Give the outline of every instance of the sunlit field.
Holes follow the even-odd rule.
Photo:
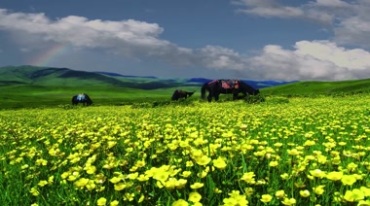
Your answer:
[[[248,104],[243,101],[212,103],[194,101],[188,104],[173,104],[150,108],[127,106],[59,107],[47,109],[25,109],[0,111],[0,156],[1,160],[0,191],[0,202],[5,205],[207,205],[370,205],[370,96],[352,96],[350,97],[292,98],[286,101],[268,100],[259,104]]]

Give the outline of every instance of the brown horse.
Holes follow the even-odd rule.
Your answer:
[[[171,99],[175,101],[179,100],[180,99],[187,99],[187,98],[192,96],[194,94],[194,90],[193,92],[189,92],[182,90],[175,90],[173,94]]]
[[[254,88],[242,81],[238,80],[219,79],[221,80],[214,80],[206,83],[202,86],[201,91],[201,95],[202,99],[205,99],[207,90],[209,93],[207,97],[208,101],[211,102],[213,97],[217,102],[220,94],[233,94],[233,100],[239,99],[244,97],[248,95],[255,95],[259,94],[259,90]],[[241,97],[237,96],[240,92],[244,95]]]

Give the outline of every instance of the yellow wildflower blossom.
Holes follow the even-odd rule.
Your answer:
[[[359,189],[353,189],[352,191],[348,190],[345,193],[344,198],[343,196],[344,200],[345,200],[349,202],[356,202],[360,200],[363,200],[364,199],[364,195],[362,191]]]
[[[296,204],[296,200],[293,198],[284,198],[284,200],[280,202],[282,203],[282,204],[290,206],[291,205],[295,205]]]
[[[224,206],[244,206],[248,205],[248,200],[247,200],[245,195],[241,195],[239,191],[235,190],[234,190],[228,195],[231,197],[223,199]]]
[[[300,196],[301,196],[305,198],[310,196],[310,192],[307,190],[300,190]]]
[[[195,183],[191,185],[190,184],[191,189],[194,189],[195,190],[203,187],[204,185],[204,183],[201,183],[197,182]]]
[[[188,202],[183,199],[180,199],[172,203],[172,206],[188,206],[189,205]]]
[[[341,179],[342,184],[344,185],[348,185],[350,186],[354,184],[357,180],[355,176],[353,175],[343,175],[343,177]]]
[[[330,180],[335,181],[341,180],[343,176],[343,172],[339,171],[338,172],[336,171],[332,171],[334,172],[329,172],[326,176],[326,178]]]
[[[320,185],[313,188],[314,193],[318,195],[322,195],[323,194],[325,190],[324,189],[325,185]]]
[[[214,167],[218,168],[219,169],[224,169],[227,165],[223,157],[219,157],[215,160],[213,160],[213,163]]]
[[[246,183],[253,184],[255,183],[255,177],[254,179],[255,175],[254,172],[247,172],[246,174],[245,172],[241,178],[241,180],[245,181]]]
[[[260,200],[265,203],[267,203],[271,201],[272,200],[272,196],[268,194],[263,194]]]
[[[105,206],[107,201],[107,199],[103,197],[99,198],[97,201],[97,205],[100,206]]]
[[[197,191],[194,191],[190,193],[189,196],[188,200],[191,202],[196,203],[194,202],[198,202],[200,201],[202,197]]]

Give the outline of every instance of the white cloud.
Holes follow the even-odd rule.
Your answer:
[[[335,35],[333,39],[339,44],[362,47],[360,48],[370,48],[370,41],[368,41],[368,37],[370,34],[370,27],[368,23],[370,20],[370,1],[366,0],[354,0],[349,2],[341,0],[320,0],[312,1],[299,5],[294,6],[284,5],[272,0],[263,0],[259,1],[255,0],[232,0],[230,1],[239,6],[238,10],[245,14],[263,17],[274,17],[288,19],[286,18],[305,19],[318,22],[333,30]]]
[[[260,55],[251,58],[250,62],[254,69],[258,71],[259,75],[269,79],[294,80],[298,79],[327,80],[335,80],[358,79],[363,78],[370,75],[370,53],[361,49],[347,49],[337,46],[335,43],[327,41],[301,41],[296,43],[293,50],[284,49],[279,46],[273,45],[266,46],[263,50]]]
[[[118,21],[89,20],[84,17],[74,16],[69,16],[53,21],[49,19],[43,14],[8,13],[5,9],[0,9],[0,29],[4,30],[25,32],[28,34],[42,35],[44,41],[68,44],[79,47],[93,48],[138,47],[144,47],[149,48],[169,45],[169,42],[157,38],[164,30],[156,24],[153,24],[134,20]]]
[[[296,7],[287,6],[283,6],[279,4],[275,1],[271,0],[232,0],[232,4],[233,3],[237,5],[245,6],[246,8],[237,10],[240,11],[238,12],[249,14],[265,17],[275,17],[286,18],[299,17],[305,14],[304,13],[300,8]]]
[[[341,0],[315,0],[317,1],[314,4],[318,5],[316,6],[332,7],[346,7],[350,5],[346,2]]]
[[[56,20],[52,20],[42,14],[10,13],[4,9],[0,9],[0,30],[17,33],[12,37],[19,44],[19,48],[26,49],[31,53],[31,48],[40,48],[40,45],[48,44],[69,45],[74,51],[96,49],[123,57],[133,57],[143,61],[148,58],[175,65],[193,68],[203,68],[211,70],[218,70],[237,73],[239,78],[285,80],[305,80],[309,79],[326,80],[359,79],[370,76],[370,53],[362,49],[347,49],[329,41],[301,41],[296,43],[293,49],[285,49],[277,45],[266,45],[260,53],[254,56],[246,56],[228,48],[211,45],[197,49],[185,48],[160,38],[164,30],[157,24],[133,20],[116,21],[90,20],[84,17],[70,16]],[[267,0],[261,1],[244,0],[249,3],[269,7],[272,1]],[[357,27],[367,31],[369,27],[360,25]],[[331,6],[323,1],[319,1],[320,5]],[[343,28],[347,25],[345,20],[341,22]]]

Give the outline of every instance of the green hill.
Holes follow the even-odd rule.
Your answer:
[[[125,104],[129,102],[139,102],[161,100],[169,100],[173,92],[174,88],[187,88],[193,90],[197,87],[184,85],[182,81],[152,78],[132,77],[128,78],[120,77],[114,77],[94,72],[77,71],[65,68],[51,68],[28,66],[10,66],[0,68],[0,109],[5,108],[16,108],[31,107],[54,106],[66,104],[70,104],[71,98],[73,95],[84,92],[88,94],[93,100],[95,105],[105,104]]]
[[[262,89],[262,93],[265,95],[269,95],[292,96],[306,96],[329,95],[333,96],[342,95],[349,95],[363,93],[370,93],[370,79],[365,79],[361,80],[341,81],[328,82],[316,81],[304,81],[292,83]]]
[[[10,66],[0,68],[0,109],[9,108],[38,107],[48,106],[69,105],[73,95],[84,92],[88,94],[93,100],[95,105],[117,105],[141,102],[160,101],[169,101],[174,90],[179,88],[196,92],[191,98],[197,101],[200,97],[200,82],[196,83],[190,83],[185,79],[161,79],[153,77],[142,77],[115,75],[102,72],[94,72],[78,71],[65,68],[56,68],[25,66]],[[262,96],[283,96],[290,97],[299,96],[312,97],[320,95],[327,95],[334,96],[349,95],[363,93],[370,93],[370,79],[362,80],[328,82],[310,81],[305,81],[267,87],[260,89]],[[227,97],[225,94],[221,98]]]

